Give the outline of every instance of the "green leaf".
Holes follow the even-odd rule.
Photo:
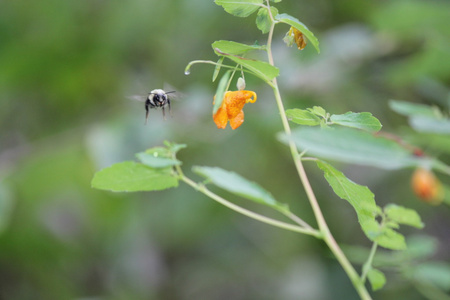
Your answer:
[[[293,130],[290,138],[284,134],[279,134],[278,137],[283,142],[287,144],[291,138],[300,150],[306,150],[308,154],[323,158],[349,163],[372,166],[387,169],[395,169],[414,166],[426,166],[437,164],[431,158],[414,156],[408,149],[401,146],[395,141],[374,135],[370,133],[354,129],[337,127],[324,129],[308,127],[301,127]]]
[[[156,157],[160,157],[169,158],[171,157],[171,154],[168,148],[166,147],[156,146],[158,147],[153,147],[146,150],[145,153],[150,154]]]
[[[149,154],[155,157],[164,158],[172,158],[172,155],[177,153],[179,151],[184,148],[186,148],[186,144],[177,144],[166,141],[164,141],[164,145],[167,147],[153,147],[146,150],[145,151],[146,154]]]
[[[272,80],[279,75],[279,69],[265,62],[251,59],[247,59],[242,57],[234,56],[223,53],[221,54],[232,60],[236,63],[241,65],[247,69],[256,76],[260,78],[264,81],[268,82]]]
[[[279,211],[285,212],[289,210],[286,204],[283,204],[275,200],[272,195],[257,184],[248,180],[233,172],[227,171],[217,167],[212,167],[196,166],[192,168],[194,172],[210,180],[214,184],[230,192],[251,200],[255,202],[269,206]]]
[[[264,34],[268,33],[271,27],[272,23],[272,21],[270,17],[269,10],[266,8],[260,8],[258,11],[257,17],[256,18],[256,22],[257,28],[261,30],[263,34]],[[278,14],[278,10],[274,7],[270,7],[270,12],[271,10],[272,17],[274,17]]]
[[[379,228],[378,223],[375,218],[379,210],[375,203],[374,194],[365,186],[357,184],[349,179],[342,173],[326,162],[318,160],[317,164],[320,169],[323,170],[325,178],[332,188],[336,195],[350,203],[356,212],[360,224],[364,232],[365,232],[369,239],[373,240],[379,232]]]
[[[365,186],[360,185],[347,178],[343,173],[339,171],[329,164],[323,161],[318,160],[317,164],[320,169],[324,171],[324,176],[332,188],[336,195],[350,203],[354,209],[356,213],[361,227],[366,236],[372,241],[377,242],[380,246],[391,249],[398,250],[405,249],[406,245],[403,236],[390,228],[382,227],[376,220],[376,216],[380,213],[380,209],[376,205],[373,193]]]
[[[295,123],[302,125],[315,126],[320,124],[321,119],[315,114],[307,110],[297,109],[288,109],[287,111],[286,109],[286,114],[289,120]]]
[[[217,66],[216,64],[212,78],[212,82],[214,82],[216,80],[221,68],[224,58],[222,55],[217,62]]]
[[[403,250],[407,248],[404,236],[401,234],[392,229],[387,227],[383,227],[378,233],[375,233],[374,237],[372,240],[376,242],[381,246],[388,249],[397,250]]]
[[[308,112],[309,111],[323,118],[327,118],[327,113],[325,109],[320,106],[313,106],[312,108],[308,108]]]
[[[212,45],[212,47],[216,53],[216,54],[221,55],[225,54],[228,55],[242,55],[250,51],[259,50],[266,50],[265,46],[253,45],[249,45],[236,42],[232,41],[220,40],[219,41],[215,41]]]
[[[229,79],[231,75],[231,71],[227,71],[222,77],[220,81],[219,82],[216,92],[214,100],[213,113],[214,115],[217,111],[221,107],[226,90],[228,82]]]
[[[416,266],[409,275],[415,280],[419,282],[425,282],[430,283],[446,291],[450,290],[450,263],[443,261],[440,262],[436,261],[428,262],[422,263]]]
[[[384,274],[379,270],[377,269],[371,268],[367,274],[369,280],[373,291],[379,290],[380,289],[384,286],[386,282],[386,278]]]
[[[229,58],[246,68],[250,71],[255,75],[265,81],[268,82],[272,80],[279,75],[279,69],[273,66],[268,63],[262,61],[246,59],[244,58],[232,56],[226,56]]]
[[[421,132],[433,133],[442,134],[450,134],[450,118],[443,117],[441,112],[437,108],[422,104],[411,103],[403,101],[390,100],[389,104],[390,108],[396,112],[409,118],[409,123],[416,131]]]
[[[376,132],[380,130],[382,126],[378,119],[372,116],[372,114],[368,112],[356,113],[350,112],[346,112],[348,113],[337,115],[331,115],[330,119],[333,123],[344,126],[366,130],[372,132]]]
[[[398,223],[401,224],[407,225],[418,228],[423,228],[424,226],[419,215],[418,214],[415,210],[406,208],[395,204],[388,204],[384,209],[384,210],[386,214],[389,219]]]
[[[301,22],[296,18],[284,13],[283,14],[279,14],[274,18],[279,22],[289,24],[289,25],[294,27],[303,33],[303,34],[315,48],[316,49],[318,53],[320,53],[319,42],[312,32]]]
[[[450,119],[446,118],[441,118],[422,116],[411,116],[409,119],[409,123],[416,131],[421,132],[431,133],[444,134],[450,134]]]
[[[181,165],[181,161],[175,159],[163,157],[156,155],[144,152],[136,154],[136,157],[145,165],[150,167],[159,169],[160,168],[164,168],[171,167],[177,165]]]
[[[387,221],[383,224],[387,227],[393,229],[399,229],[400,227],[400,226],[397,222],[393,221]]]
[[[103,169],[96,173],[93,178],[91,184],[93,188],[118,192],[152,191],[165,189],[178,186],[178,182],[177,178],[173,177],[170,169],[153,169],[142,164],[131,161],[125,161]]]
[[[254,12],[260,7],[264,0],[215,0],[215,4],[222,6],[225,10],[227,12],[235,16],[240,17],[246,17],[250,15]]]
[[[422,104],[410,103],[410,102],[394,100],[390,100],[389,103],[390,108],[394,111],[402,115],[407,116],[417,115],[426,116],[435,116],[435,111],[430,106]]]
[[[168,141],[164,141],[164,144],[167,148],[169,152],[169,156],[167,157],[171,157],[172,154],[176,154],[179,150],[186,148],[188,146],[185,144],[181,144],[173,143]],[[154,154],[154,152],[149,151],[152,149],[150,149],[145,152],[147,153]]]
[[[256,76],[267,82],[271,81],[273,79],[279,75],[279,69],[269,64],[269,63],[257,60],[245,58],[240,56],[223,51],[224,49],[218,47],[214,47],[219,42],[214,42],[213,46],[214,50],[217,55],[226,57],[232,60],[236,63],[243,66]],[[232,42],[224,41],[218,41],[221,42],[225,42],[228,48],[234,52],[242,51],[244,48],[238,45],[242,45],[248,47],[254,47],[253,50],[262,49],[258,46],[250,46],[242,44],[236,43],[238,48],[233,48],[229,47]]]

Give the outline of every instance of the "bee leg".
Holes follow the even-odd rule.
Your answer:
[[[146,125],[148,121],[149,111],[149,101],[147,100],[145,104],[146,113],[145,118],[145,125]]]
[[[166,120],[165,115],[165,109],[163,105],[162,107],[163,119]]]
[[[171,99],[167,99],[169,111],[170,116],[172,117],[171,107],[170,100]]]

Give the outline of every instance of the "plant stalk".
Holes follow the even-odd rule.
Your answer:
[[[309,201],[311,205],[324,241],[330,249],[347,274],[353,285],[361,298],[362,299],[367,300],[372,299],[360,277],[346,257],[332,235],[326,222],[306,173],[297,148],[294,142],[289,138],[289,146],[292,157],[301,181],[303,185]],[[287,118],[277,82],[275,77],[272,82],[272,86],[277,105],[279,110],[285,134],[290,138],[291,134],[290,126]],[[274,67],[274,61],[271,49],[272,38],[275,24],[270,8],[268,10],[272,20],[272,24],[268,34],[267,50],[269,63]],[[267,1],[267,5],[269,5],[269,1]]]

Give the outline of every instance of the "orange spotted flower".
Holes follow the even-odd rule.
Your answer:
[[[218,128],[224,129],[230,120],[230,125],[233,130],[239,127],[244,121],[244,115],[243,108],[246,103],[253,103],[257,100],[257,96],[255,92],[251,91],[242,90],[240,91],[227,91],[224,96],[221,106],[213,116],[213,119]]]

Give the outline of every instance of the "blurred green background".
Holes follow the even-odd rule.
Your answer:
[[[334,260],[323,243],[311,238],[261,224],[228,210],[182,184],[176,189],[150,193],[117,194],[90,189],[90,181],[95,171],[116,162],[133,159],[133,155],[168,140],[189,145],[179,155],[188,176],[201,180],[190,172],[191,165],[218,166],[258,182],[307,221],[314,224],[312,213],[286,149],[274,137],[282,128],[271,90],[256,78],[247,78],[247,88],[258,92],[258,102],[246,107],[245,123],[236,131],[217,129],[211,118],[212,99],[217,84],[211,82],[213,67],[209,65],[194,65],[189,76],[183,74],[188,61],[199,59],[216,60],[210,45],[213,41],[223,39],[247,43],[265,43],[265,37],[254,26],[254,15],[246,19],[232,17],[212,1],[196,0],[65,1],[55,0],[29,1],[0,1],[0,299],[358,299],[357,295],[339,264]],[[435,105],[448,112],[450,73],[450,5],[448,1],[426,1],[286,0],[277,4],[279,11],[289,13],[304,22],[319,38],[322,52],[319,56],[311,46],[301,52],[284,46],[282,39],[289,27],[277,26],[274,38],[275,63],[282,69],[279,81],[287,108],[304,108],[319,105],[334,113],[369,111],[382,121],[384,131],[396,133],[427,147],[428,140],[409,129],[405,118],[389,110],[388,99],[396,99]],[[434,207],[419,201],[410,190],[411,169],[391,172],[371,168],[334,164],[351,178],[374,191],[379,206],[392,202],[418,210],[426,226],[422,231],[404,228],[404,234],[426,234],[439,240],[433,259],[450,260],[449,206]],[[343,244],[370,247],[359,226],[352,208],[334,195],[313,165],[306,165],[322,207],[336,240]],[[172,104],[173,117],[164,121],[159,110],[151,110],[148,126],[144,126],[144,104],[127,100],[127,95],[144,94],[166,83],[173,86],[184,95]],[[388,285],[373,295],[375,299],[424,299],[423,295],[395,269],[387,273]],[[450,164],[450,148],[440,147],[431,153]],[[264,208],[243,202],[244,206],[273,215]],[[235,202],[236,197],[217,191]],[[448,183],[449,177],[440,176],[441,180]]]

